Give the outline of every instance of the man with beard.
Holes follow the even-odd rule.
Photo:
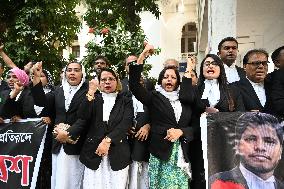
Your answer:
[[[209,178],[209,188],[216,189],[229,188],[228,185],[232,188],[257,189],[280,189],[284,188],[284,184],[274,177],[274,171],[278,164],[281,157],[283,141],[283,127],[274,116],[265,113],[253,112],[247,112],[238,119],[236,126],[236,142],[235,144],[236,154],[240,162],[238,166],[229,171],[217,173]]]
[[[108,59],[104,56],[103,56],[100,55],[96,57],[93,63],[93,72],[91,74],[92,77],[97,80],[97,77],[103,68],[108,68],[110,67],[110,63]]]
[[[244,70],[240,67],[236,66],[235,63],[237,57],[238,49],[238,42],[235,38],[231,37],[227,37],[223,39],[222,39],[220,43],[218,45],[218,53],[217,53],[221,60],[223,61],[227,79],[229,83],[236,82],[234,81],[238,81],[242,78],[245,78],[245,74]]]

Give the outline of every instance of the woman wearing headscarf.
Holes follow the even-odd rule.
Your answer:
[[[64,71],[64,77],[62,81],[62,86],[55,89],[55,90],[45,94],[40,77],[42,72],[42,67],[41,63],[35,64],[32,69],[34,75],[32,79],[33,85],[31,89],[34,100],[36,105],[42,107],[48,107],[49,115],[54,119],[54,123],[56,127],[64,125],[65,128],[75,123],[78,118],[78,109],[87,92],[88,85],[84,82],[86,74],[84,68],[81,64],[74,62],[70,62],[66,67]],[[81,135],[76,144],[63,143],[55,134],[55,137],[53,141],[52,156],[52,168],[51,189],[58,189],[66,188],[71,189],[80,189],[81,185],[83,171],[84,167],[79,160],[79,156],[84,139],[84,134]]]
[[[94,80],[94,79],[89,82],[89,90],[81,105],[79,118],[72,126],[67,129],[67,132],[60,129],[57,130],[58,136],[68,142],[68,138],[75,140],[80,136],[83,130],[87,130],[87,136],[80,155],[80,160],[85,166],[83,186],[84,189],[92,188],[105,189],[125,189],[127,185],[129,165],[131,163],[130,148],[127,138],[127,131],[132,126],[133,114],[133,110],[131,98],[129,98],[120,93],[121,85],[117,74],[112,70],[108,68],[103,68],[98,76],[98,81]],[[98,86],[99,85],[100,92],[96,93]]]
[[[7,79],[8,84],[10,88],[11,89],[6,91],[5,90],[7,99],[6,99],[4,104],[2,108],[2,113],[4,118],[12,118],[12,121],[16,121],[20,119],[21,118],[25,119],[26,118],[32,118],[37,117],[37,115],[34,109],[32,96],[31,96],[29,88],[27,87],[29,83],[29,76],[22,70],[17,67],[15,67],[8,72]]]
[[[188,189],[188,179],[190,176],[190,166],[188,162],[188,144],[192,137],[192,129],[189,124],[191,119],[191,104],[194,98],[191,92],[192,83],[190,74],[191,70],[191,65],[188,65],[188,69],[184,75],[183,81],[180,87],[180,77],[176,68],[172,67],[165,68],[160,72],[158,80],[158,86],[155,91],[147,91],[139,82],[141,75],[144,60],[153,50],[153,46],[148,44],[140,55],[137,61],[137,65],[130,65],[129,84],[130,89],[135,97],[141,102],[148,107],[150,114],[151,126],[149,142],[149,149],[150,153],[149,168],[150,188],[184,188]]]

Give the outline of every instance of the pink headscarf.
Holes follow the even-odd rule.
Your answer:
[[[27,86],[29,83],[29,77],[26,73],[26,72],[22,70],[17,67],[14,68],[9,71],[12,72],[13,72],[17,77],[20,82],[25,86]]]

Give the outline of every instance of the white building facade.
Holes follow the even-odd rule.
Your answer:
[[[159,0],[159,4],[161,15],[158,21],[152,14],[145,12],[141,14],[141,25],[150,43],[157,47],[161,47],[161,52],[158,56],[150,57],[148,62],[153,65],[150,75],[156,78],[162,67],[165,60],[169,58],[174,58],[183,63],[188,54],[197,54],[199,63],[207,52],[217,53],[217,47],[219,42],[224,38],[230,36],[235,37],[239,43],[239,54],[236,64],[242,66],[242,59],[244,55],[249,49],[258,48],[263,48],[271,53],[277,48],[284,44],[284,1],[282,0],[224,0]],[[79,61],[86,55],[85,43],[94,38],[93,34],[89,33],[89,28],[83,21],[83,27],[72,47],[67,48],[62,54],[66,59],[72,51],[76,54]],[[84,14],[85,9],[82,5],[76,8],[78,15]]]

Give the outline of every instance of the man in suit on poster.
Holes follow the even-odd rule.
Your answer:
[[[209,189],[227,189],[231,188],[246,189],[284,189],[284,184],[274,177],[274,171],[278,164],[281,158],[283,141],[283,127],[274,116],[265,113],[255,112],[248,112],[242,115],[241,115],[236,124],[236,144],[235,142],[236,155],[239,159],[239,165],[231,170],[214,174],[214,175],[209,178]]]

